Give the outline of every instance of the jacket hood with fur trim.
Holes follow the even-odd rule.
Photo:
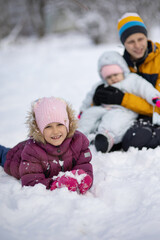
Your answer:
[[[32,138],[33,139],[38,142],[46,143],[46,142],[43,135],[40,131],[38,127],[36,122],[35,115],[33,108],[33,106],[32,106],[31,110],[28,114],[26,124],[28,128],[28,137]],[[77,120],[75,116],[75,113],[70,104],[66,103],[67,105],[67,110],[69,121],[69,131],[67,135],[67,138],[69,138],[73,136],[77,128]]]
[[[102,81],[106,84],[106,82],[103,78],[101,74],[101,69],[106,65],[111,65],[115,64],[120,66],[120,68],[122,68],[125,78],[127,77],[130,72],[130,71],[126,62],[123,57],[124,56],[121,56],[118,52],[114,51],[107,51],[103,53],[100,57],[98,61],[98,72],[100,76]]]

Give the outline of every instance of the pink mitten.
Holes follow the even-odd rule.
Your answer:
[[[91,187],[92,183],[92,179],[87,173],[86,175],[78,186],[79,190],[81,194],[85,194],[90,187]]]
[[[56,189],[57,187],[58,189],[58,184],[57,186],[58,180],[60,178],[57,178],[51,185],[50,189],[51,191]]]
[[[77,173],[79,177],[77,178],[79,183],[78,186],[79,191],[81,194],[85,194],[90,187],[91,187],[92,183],[92,179],[87,173],[80,169],[78,170],[73,170],[72,173],[76,175]]]
[[[152,99],[153,103],[155,103],[157,107],[160,107],[160,98],[158,97],[156,97]]]
[[[78,187],[78,183],[76,179],[69,176],[66,176],[65,174],[62,176],[57,178],[52,184],[50,189],[53,190],[57,188],[67,187],[69,191],[76,191]]]
[[[58,186],[59,188],[63,187],[67,187],[69,191],[76,191],[78,187],[78,183],[76,179],[69,176],[62,175],[64,176],[60,177],[59,181],[58,182]]]

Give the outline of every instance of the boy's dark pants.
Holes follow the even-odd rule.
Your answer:
[[[137,147],[135,148],[141,149],[144,147],[153,149],[160,145],[160,126],[154,125],[149,121],[149,117],[147,120],[147,118],[145,119],[138,119],[135,123],[126,133],[122,141],[122,147],[124,151],[127,151],[130,146]]]

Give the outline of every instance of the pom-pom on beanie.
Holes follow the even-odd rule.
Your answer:
[[[124,44],[125,40],[131,35],[135,33],[143,33],[146,37],[147,35],[147,30],[145,25],[143,21],[140,16],[136,13],[125,13],[118,21],[118,25],[117,27],[119,34],[120,39],[123,44]]]
[[[58,122],[66,126],[68,133],[69,131],[69,120],[67,110],[66,108],[67,106],[65,101],[59,98],[51,97],[45,97],[40,99],[38,99],[35,103],[34,101],[33,109],[35,114],[35,118],[38,126],[42,134],[45,127],[49,124],[54,122]]]
[[[114,74],[123,73],[123,72],[122,68],[118,65],[117,64],[113,64],[111,65],[107,65],[103,66],[101,70],[101,74],[104,80],[105,79],[107,79],[105,78]]]

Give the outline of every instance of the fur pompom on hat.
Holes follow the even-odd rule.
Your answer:
[[[101,70],[101,74],[104,80],[105,79],[107,79],[105,78],[114,74],[123,73],[123,72],[122,68],[118,65],[117,64],[113,64],[111,65],[107,65],[103,66]]]
[[[45,143],[45,140],[43,136],[43,131],[46,126],[50,123],[54,122],[58,122],[61,123],[66,126],[68,132],[67,137],[68,138],[74,135],[75,130],[76,132],[77,126],[77,120],[76,115],[74,111],[70,105],[62,99],[53,97],[45,97],[37,100],[33,102],[31,107],[33,108],[31,110],[28,114],[26,124],[28,125],[29,131],[28,137],[30,137],[39,142]]]
[[[147,35],[147,29],[143,21],[140,16],[136,13],[132,13],[128,12],[130,13],[125,13],[118,21],[118,25],[117,27],[119,34],[120,39],[123,44],[124,44],[125,40],[131,35],[135,33],[143,33],[146,37]]]

